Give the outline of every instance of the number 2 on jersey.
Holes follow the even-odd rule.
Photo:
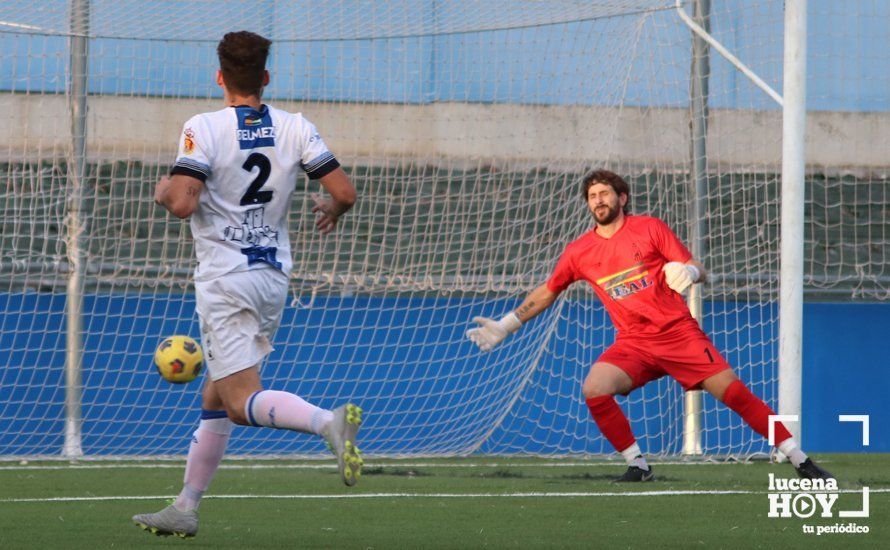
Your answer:
[[[252,153],[248,157],[242,167],[245,171],[252,172],[254,168],[259,168],[259,172],[241,199],[240,203],[242,206],[268,203],[272,200],[273,192],[272,190],[260,191],[260,190],[267,180],[271,172],[271,164],[268,158],[264,155],[260,153]]]

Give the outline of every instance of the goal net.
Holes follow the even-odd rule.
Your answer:
[[[546,312],[490,354],[480,353],[463,335],[476,315],[501,316],[548,276],[564,246],[592,225],[578,187],[585,171],[603,166],[628,177],[631,212],[662,217],[685,241],[705,227],[699,250],[712,278],[702,289],[702,325],[754,392],[776,406],[781,112],[773,100],[712,51],[707,74],[707,141],[697,150],[693,138],[692,34],[679,18],[673,0],[578,2],[399,0],[387,2],[94,0],[88,3],[88,25],[72,20],[70,2],[49,0],[30,10],[0,1],[0,158],[2,223],[0,269],[0,456],[59,455],[64,444],[67,322],[74,254],[82,257],[82,451],[87,456],[184,455],[200,409],[199,383],[175,387],[158,378],[151,361],[156,343],[171,333],[198,336],[191,272],[195,262],[188,226],[153,203],[153,184],[171,168],[182,123],[194,114],[223,107],[216,81],[215,43],[229,30],[251,29],[274,40],[265,102],[307,116],[317,127],[358,188],[359,201],[331,236],[315,233],[309,197],[318,184],[299,179],[290,221],[294,262],[288,306],[262,373],[266,387],[291,391],[326,408],[351,399],[368,411],[360,447],[374,455],[456,455],[472,453],[601,454],[614,452],[590,419],[579,388],[590,365],[615,336],[593,292],[578,283]],[[827,226],[808,221],[808,239],[844,240],[836,248],[808,246],[808,285],[848,293],[886,296],[886,261],[868,253],[862,228],[836,216]],[[709,30],[772,87],[782,89],[782,3],[741,1],[711,10]],[[619,400],[645,452],[667,455],[682,451],[683,392],[675,381],[663,379]],[[719,404],[704,399],[701,442],[705,454],[747,456],[767,450],[766,444]],[[314,455],[325,451],[319,439],[283,431],[239,428],[228,452],[249,455]],[[85,157],[81,161],[71,135],[77,97],[71,59],[75,34],[88,36]],[[814,204],[837,207],[864,175],[816,179]],[[886,180],[873,180],[869,190],[854,192],[876,218],[875,195],[887,191]],[[705,168],[704,196],[696,195],[695,159]],[[689,206],[699,199],[705,210],[694,220]]]

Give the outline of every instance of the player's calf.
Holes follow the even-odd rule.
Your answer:
[[[769,437],[770,416],[775,416],[775,412],[764,402],[758,398],[739,380],[734,380],[726,388],[721,398],[726,405],[740,416],[753,429],[764,437]],[[835,477],[813,462],[800,448],[790,432],[782,422],[775,422],[773,428],[776,448],[787,457],[794,466],[799,476],[803,478],[814,479],[827,479]]]

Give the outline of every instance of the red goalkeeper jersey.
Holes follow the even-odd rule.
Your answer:
[[[669,328],[689,322],[695,323],[682,296],[668,287],[662,270],[665,264],[672,261],[685,263],[691,259],[690,252],[663,221],[653,217],[628,215],[623,226],[610,238],[603,238],[593,229],[569,244],[560,258],[547,284],[551,292],[561,292],[577,280],[586,280],[592,287],[604,305],[618,332],[623,335],[660,333]]]

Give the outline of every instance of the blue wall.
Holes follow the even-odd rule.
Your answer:
[[[882,344],[889,343],[890,303],[853,304],[815,303],[805,305],[802,400],[803,438],[807,448],[850,451],[890,452],[890,359]],[[870,447],[862,448],[861,423],[838,423],[838,414],[870,414]]]
[[[396,33],[403,14],[371,13],[367,4],[355,3],[356,14],[319,4],[264,1],[239,5],[211,20],[202,17],[199,31],[188,27],[195,15],[187,3],[171,3],[167,14],[159,10],[143,14],[141,26],[133,26],[133,11],[143,9],[134,1],[130,9],[109,9],[114,3],[96,4],[92,31],[99,36],[90,45],[90,92],[179,97],[217,97],[221,94],[214,82],[215,42],[226,31],[241,27],[274,36],[296,38],[276,41],[270,65],[273,78],[266,97],[315,100],[419,103],[441,101],[517,103],[678,106],[687,104],[690,34],[673,10],[653,11],[641,28],[634,17],[616,17],[496,31],[350,40],[309,40],[301,37],[333,29],[360,34],[370,24],[389,30],[382,22],[394,18]],[[890,56],[886,56],[890,2],[857,3],[855,10],[832,0],[811,0],[809,5],[809,24],[807,104],[810,110],[855,111],[885,111],[890,109]],[[712,33],[768,83],[781,92],[783,3],[762,3],[755,9],[742,0],[714,3]],[[13,33],[11,27],[0,28],[0,89],[21,92],[63,92],[66,86],[67,38]],[[714,52],[711,65],[710,104],[713,108],[776,108],[772,101]],[[16,22],[65,30],[66,0],[45,1],[45,11],[22,13],[11,0],[0,0],[0,13],[17,13]],[[460,12],[438,9],[436,0],[418,3],[423,29],[460,27],[453,20]],[[197,37],[189,41],[112,39],[114,33]],[[616,55],[631,68],[626,76],[615,74]],[[352,29],[347,25],[364,17],[368,24]],[[296,32],[311,19],[312,29]]]
[[[492,420],[509,405],[508,414],[479,450],[486,453],[608,452],[580,399],[578,383],[600,348],[588,345],[596,338],[576,322],[560,321],[527,385],[516,375],[514,363],[542,349],[540,345],[522,350],[523,339],[515,339],[492,354],[480,355],[461,335],[472,315],[501,313],[509,303],[448,298],[317,298],[315,308],[287,308],[283,324],[298,327],[285,342],[281,332],[263,378],[289,380],[287,388],[328,407],[351,395],[372,412],[365,434],[373,442],[368,451],[410,452],[420,445],[434,445],[487,433]],[[193,297],[171,300],[135,295],[86,298],[86,352],[84,370],[84,444],[87,454],[182,453],[199,409],[197,385],[171,386],[155,375],[149,359],[160,334],[195,333]],[[886,428],[890,415],[887,362],[879,343],[885,339],[890,304],[807,304],[805,308],[803,440],[807,451],[890,451]],[[6,358],[0,368],[0,454],[57,454],[61,446],[63,425],[64,297],[33,293],[0,295],[0,346]],[[773,367],[753,368],[775,351],[749,342],[765,330],[775,335],[775,323],[762,321],[774,315],[775,306],[758,306],[739,315],[737,305],[707,304],[712,318],[721,322],[717,344],[756,392],[772,402]],[[649,452],[678,452],[680,411],[675,405],[664,415],[656,415],[658,399],[679,404],[680,389],[673,381],[662,380],[622,401],[633,421],[633,428]],[[232,449],[241,452],[313,452],[322,450],[320,442],[275,431],[245,431],[233,439]],[[709,430],[705,446],[735,453],[766,450],[766,446],[745,430]],[[705,427],[738,426],[738,419],[707,397]],[[871,447],[861,448],[859,425],[837,423],[837,414],[871,414]],[[580,318],[581,305],[569,303],[566,318]],[[524,328],[524,332],[543,330],[547,319]]]

